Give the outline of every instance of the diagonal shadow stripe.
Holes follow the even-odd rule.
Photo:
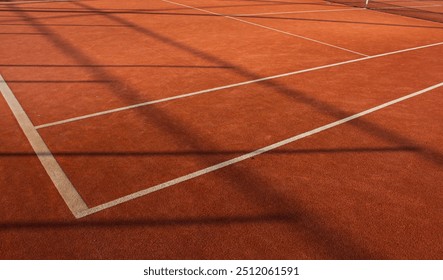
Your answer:
[[[290,229],[301,228],[307,232],[306,238],[325,249],[332,258],[380,258],[380,255],[374,255],[373,251],[363,245],[356,242],[351,234],[333,227],[333,220],[326,224],[317,213],[312,213],[295,201],[284,194],[276,192],[273,185],[266,177],[251,170],[246,170],[231,166],[229,174],[219,173],[216,174],[234,186],[248,199],[252,200],[259,205],[267,205],[271,202],[277,206],[275,210],[295,219],[302,219],[302,223],[288,225]],[[202,140],[214,146],[210,139],[204,139],[192,132],[192,126],[188,124],[183,124],[159,109],[155,109],[153,114],[143,116],[143,112],[138,112],[141,116],[158,123],[159,127],[179,135],[193,148],[197,148]],[[339,117],[348,114],[338,108],[309,96],[301,92],[292,90],[275,81],[269,81],[262,83],[266,86],[280,90],[282,94],[295,101],[307,104],[330,116]],[[233,71],[237,71],[247,77],[258,77],[249,71],[225,62],[215,57],[177,42],[172,39],[131,23],[130,28],[145,35],[167,43],[180,49],[201,57],[213,62],[222,62],[222,65],[232,65]],[[395,134],[386,129],[364,121],[351,122],[362,130],[369,131],[383,139],[400,144],[413,142],[406,138]],[[82,63],[91,64],[92,60],[75,47],[71,45],[58,35],[51,35],[50,39],[68,54]],[[138,99],[136,90],[128,90],[126,95],[121,98]],[[31,24],[35,23],[35,19],[25,13],[19,13]],[[95,74],[99,77],[115,78],[104,71]],[[126,22],[126,20],[114,16],[110,17],[117,22]],[[82,3],[75,3],[89,9],[95,9]],[[34,25],[38,28],[46,29],[46,26]],[[252,193],[250,186],[258,186]],[[88,221],[83,219],[79,224]],[[421,150],[423,147],[418,146]]]

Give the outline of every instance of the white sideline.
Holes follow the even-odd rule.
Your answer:
[[[87,209],[80,213],[78,213],[79,217],[87,216],[95,213],[135,199],[156,191],[167,188],[180,183],[206,174],[234,164],[256,156],[270,151],[304,138],[332,128],[369,114],[379,110],[403,101],[430,91],[439,87],[443,86],[443,82],[440,83],[402,97],[393,100],[353,115],[328,124],[297,135],[265,147],[259,149],[235,158],[183,176],[171,180],[122,197],[100,205]]]
[[[79,218],[78,213],[85,211],[88,207],[68,178],[54,157],[36,129],[2,76],[0,74],[0,90],[3,96],[15,117],[41,163],[68,207],[76,218]]]
[[[94,113],[49,123],[43,124],[36,126],[36,129],[40,129],[57,125],[60,125],[76,121],[78,121],[90,118],[118,112],[137,108],[150,105],[169,101],[217,91],[246,85],[265,81],[294,75],[338,66],[357,62],[391,55],[426,48],[441,45],[443,45],[443,42],[437,43],[406,49],[370,56],[350,60],[316,67],[280,74],[243,82],[231,84],[227,85],[204,90],[183,94],[170,97],[136,104],[98,112]]]

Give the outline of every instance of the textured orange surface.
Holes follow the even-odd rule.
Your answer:
[[[443,255],[441,220],[443,150],[441,146],[443,132],[442,87],[350,122],[292,143],[258,156],[77,220],[72,216],[37,158],[4,99],[0,97],[0,259],[441,259]],[[359,58],[357,54],[199,11],[159,1],[81,1],[0,6],[0,72],[35,125],[176,95],[303,69]],[[442,82],[442,45],[228,89],[41,129],[40,133],[51,151],[88,206],[92,207],[235,157]],[[366,11],[276,15],[284,20],[256,17],[241,17],[246,20],[371,55],[443,41],[443,25]],[[251,1],[178,1],[215,12],[228,14],[340,9],[344,7],[314,0],[302,5]]]

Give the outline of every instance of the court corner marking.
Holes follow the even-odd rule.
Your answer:
[[[39,160],[55,186],[64,201],[70,210],[74,217],[78,218],[80,213],[88,209],[88,207],[58,163],[33,124],[8,85],[1,74],[0,77],[0,91],[22,130],[32,147]]]
[[[225,161],[191,173],[154,186],[133,193],[93,207],[84,210],[77,214],[81,217],[85,217],[113,207],[126,202],[142,197],[146,195],[178,184],[189,180],[215,171],[234,164],[259,155],[307,137],[335,127],[395,104],[436,89],[443,86],[443,82],[439,83],[401,97],[352,115],[347,117],[294,136],[256,150],[238,157]]]

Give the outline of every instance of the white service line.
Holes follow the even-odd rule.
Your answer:
[[[86,204],[74,187],[54,157],[36,129],[2,76],[0,74],[0,90],[21,128],[39,159],[44,168],[68,207],[76,218],[79,218],[78,213],[87,210],[88,208]]]
[[[352,11],[361,10],[367,10],[363,8],[345,8],[347,9],[343,9],[321,10],[307,10],[303,11],[299,10],[295,11],[279,12],[256,13],[248,14],[227,14],[225,15],[234,16],[250,16],[269,15],[273,15],[292,14],[296,14],[313,13],[332,12]]]
[[[153,192],[161,190],[183,182],[206,174],[234,164],[256,156],[270,151],[304,138],[324,131],[351,121],[374,112],[395,104],[430,91],[442,86],[443,86],[443,82],[440,83],[410,94],[382,104],[361,112],[339,120],[308,131],[251,152],[235,158],[186,175],[166,182],[122,197],[111,201],[88,209],[78,214],[81,217],[87,216],[100,211],[107,209],[143,196]]]
[[[217,91],[246,85],[289,76],[310,72],[323,69],[330,68],[353,63],[362,61],[386,56],[435,46],[443,45],[443,42],[437,43],[411,48],[370,56],[360,58],[326,65],[290,72],[266,77],[227,85],[204,90],[183,94],[170,97],[136,104],[103,111],[58,121],[35,126],[36,129],[40,129],[82,120],[94,117],[96,117],[141,107],[169,101],[213,92]]]
[[[368,55],[348,49],[317,40],[303,36],[288,32],[284,31],[274,28],[259,24],[244,20],[234,17],[227,15],[222,14],[199,8],[167,0],[161,0],[161,1],[176,5],[185,7],[196,10],[215,15],[242,22],[251,25],[266,29],[277,32],[287,35],[299,38],[317,43],[338,49],[356,54],[360,56],[368,56]]]

